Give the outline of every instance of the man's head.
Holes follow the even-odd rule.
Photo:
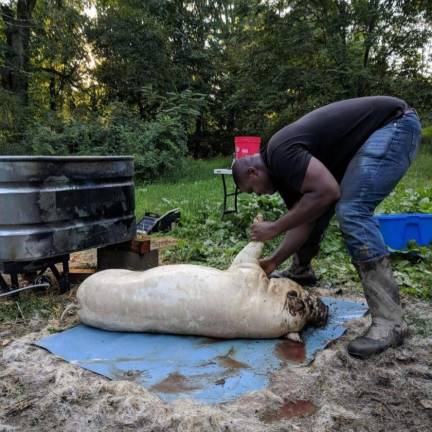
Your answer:
[[[276,190],[271,179],[270,174],[259,153],[255,155],[245,157],[235,160],[232,166],[233,179],[240,191],[247,193],[254,193],[258,195],[269,194],[273,194]]]

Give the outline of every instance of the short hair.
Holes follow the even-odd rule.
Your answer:
[[[244,175],[245,171],[242,166],[244,166],[244,165],[241,161],[241,159],[235,159],[232,164],[231,168],[232,170],[233,180],[237,187],[240,188],[240,186],[241,180]]]

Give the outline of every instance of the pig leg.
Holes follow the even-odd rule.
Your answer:
[[[253,264],[259,266],[258,260],[262,253],[263,248],[264,244],[261,242],[250,242],[241,250],[235,258],[230,267],[230,269],[240,266],[244,264]]]

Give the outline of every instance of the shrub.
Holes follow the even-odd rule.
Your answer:
[[[0,154],[24,154],[26,150],[21,144],[20,142],[23,136],[23,132],[27,126],[27,123],[30,112],[30,110],[24,106],[22,104],[18,97],[0,87]]]
[[[425,127],[422,130],[422,145],[428,148],[429,151],[432,151],[432,124],[431,126]]]
[[[25,132],[24,144],[32,154],[58,155],[133,155],[135,159],[135,169],[137,177],[141,179],[150,179],[178,168],[187,154],[188,132],[192,126],[192,122],[200,112],[198,108],[202,101],[197,95],[190,92],[184,92],[179,95],[168,95],[164,104],[161,104],[159,111],[151,120],[143,121],[127,105],[118,102],[111,104],[100,117],[91,116],[83,120],[74,118],[64,121],[52,114],[34,125]]]

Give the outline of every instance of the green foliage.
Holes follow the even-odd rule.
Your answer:
[[[0,14],[0,41],[1,89],[10,91],[1,107],[5,107],[7,122],[1,122],[0,143],[2,152],[22,152],[23,135],[31,137],[36,123],[41,123],[40,137],[50,129],[52,120],[45,122],[49,113],[70,129],[72,123],[87,122],[106,117],[113,104],[120,102],[144,122],[154,122],[145,133],[166,136],[169,119],[162,119],[162,106],[169,100],[180,105],[175,110],[178,119],[186,90],[203,95],[207,103],[197,108],[198,113],[189,115],[190,97],[181,120],[186,136],[188,155],[203,157],[232,152],[233,135],[257,134],[266,139],[276,130],[314,108],[339,99],[374,94],[391,94],[404,98],[421,113],[424,121],[431,123],[432,82],[428,68],[428,45],[432,36],[430,7],[428,2],[411,2],[327,0],[318,2],[243,0],[162,0],[96,0],[90,2],[86,0],[32,0],[24,3],[33,10],[29,26],[21,26],[16,1],[9,1],[11,21]],[[77,123],[64,139],[105,134],[83,125],[86,131],[80,132]],[[57,152],[56,147],[49,137],[47,142],[24,148]],[[142,131],[140,123],[135,134],[127,130],[122,142],[136,139]],[[175,129],[171,134],[183,144],[184,135]],[[88,5],[95,6],[96,17],[87,17]],[[171,138],[163,138],[163,148],[169,148]],[[143,168],[154,163],[141,161]],[[426,132],[424,142],[431,141]],[[12,96],[13,103],[6,102]]]
[[[22,107],[20,99],[15,95],[9,91],[0,88],[0,154],[20,154],[25,152],[21,145],[17,145],[17,141],[21,139],[22,135],[26,129],[27,125],[29,110],[26,108]]]
[[[414,189],[412,188],[399,189],[392,192],[386,200],[380,205],[379,210],[380,212],[389,213],[432,213],[432,185],[427,185],[425,186],[420,186]]]
[[[247,15],[248,20],[242,32],[242,38],[234,40],[232,49],[228,44],[228,54],[232,54],[234,90],[228,98],[227,106],[236,111],[236,119],[240,130],[256,130],[267,137],[282,126],[310,110],[338,99],[375,94],[392,94],[403,97],[419,110],[428,115],[432,88],[430,78],[418,50],[431,36],[430,25],[419,26],[419,22],[424,22],[423,6],[417,4],[409,6],[405,3],[361,0],[357,1],[296,2],[284,1],[254,7]]]
[[[174,117],[164,114],[158,114],[154,121],[146,122],[140,127],[121,127],[119,131],[119,136],[120,152],[125,153],[134,154],[135,158],[135,171],[137,176],[143,178],[154,178],[163,173],[173,170],[181,164],[183,159],[187,153],[187,135],[184,128],[175,116]],[[104,148],[100,148],[100,154],[106,153]],[[119,150],[113,149],[113,153],[119,153]]]
[[[420,247],[414,244],[410,245],[409,253],[395,253],[393,258],[394,274],[397,281],[403,288],[403,292],[419,297],[432,300],[432,292],[431,288],[432,274],[432,247]],[[415,263],[409,258],[415,256],[421,256],[421,261]]]
[[[228,166],[231,158],[206,161],[188,160],[185,168],[160,181],[137,188],[136,200],[138,219],[146,211],[163,212],[176,207],[181,208],[181,225],[168,234],[181,239],[178,245],[164,253],[164,262],[195,263],[214,266],[222,269],[227,267],[235,256],[248,241],[249,226],[258,212],[263,213],[266,220],[274,220],[287,210],[278,195],[258,197],[244,194],[240,194],[239,213],[227,215],[222,221],[220,217],[222,192],[220,180],[213,175],[213,169]],[[318,256],[313,263],[314,268],[322,283],[341,287],[344,290],[361,290],[359,279],[345,246],[335,217],[328,228]],[[432,279],[432,248],[410,245],[410,251],[391,253],[396,278],[404,292],[425,299],[432,299],[431,283]],[[401,204],[410,197],[410,202],[406,210],[418,212],[425,208],[425,202],[421,200],[430,193],[424,185],[432,166],[432,157],[422,150],[413,165],[393,194],[384,201],[379,212],[399,212],[406,209]],[[264,254],[270,254],[281,239],[276,239],[266,244]],[[415,255],[421,255],[422,261],[413,263]]]
[[[432,124],[431,126],[425,127],[422,130],[422,137],[425,138],[432,138]]]
[[[98,13],[98,20],[91,23],[87,28],[87,36],[92,45],[94,53],[100,60],[93,72],[96,79],[105,86],[105,98],[107,104],[117,99],[138,106],[143,119],[154,113],[146,107],[146,95],[141,91],[144,87],[150,85],[159,92],[173,91],[176,74],[170,63],[169,54],[169,29],[164,25],[157,13],[152,7],[152,2],[138,2],[134,0],[123,0],[106,2],[102,1],[96,2]]]
[[[219,209],[209,203],[204,203],[195,215],[182,219],[182,223],[173,234],[184,239],[177,248],[167,253],[167,259],[180,262],[192,262],[203,263],[220,268],[225,268],[236,254],[242,249],[248,241],[248,229],[256,215],[260,213],[268,220],[275,220],[284,213],[284,204],[278,194],[273,196],[249,197],[243,197],[239,212],[227,216],[221,222]],[[269,242],[268,248],[272,247]]]
[[[422,145],[427,147],[431,153],[432,151],[432,125],[422,129]]]
[[[40,121],[27,130],[23,145],[25,144],[31,153],[53,155],[99,155],[130,154],[135,156],[135,171],[138,178],[145,179],[153,178],[178,168],[187,154],[187,146],[188,130],[191,126],[191,122],[199,113],[199,109],[204,103],[202,96],[186,91],[180,94],[170,94],[159,103],[158,111],[152,120],[143,121],[129,109],[127,105],[120,103],[114,103],[107,107],[104,116],[98,117],[93,115],[83,121],[73,118],[67,121],[63,121],[57,116],[49,114],[44,121]]]
[[[19,299],[15,301],[2,302],[2,305],[0,309],[0,323],[5,322],[36,319],[39,320],[45,318],[59,317],[67,303],[67,299],[62,299],[61,305],[59,302],[59,298],[52,292],[42,296],[29,292],[27,293],[21,293]]]
[[[36,4],[31,45],[33,54],[32,59],[32,77],[30,90],[32,94],[32,101],[37,110],[43,114],[48,110],[66,114],[80,99],[77,89],[83,90],[83,79],[87,74],[86,68],[91,58],[85,35],[85,29],[88,24],[88,19],[83,13],[84,5],[83,1],[65,0],[56,3],[51,0],[38,0]]]
[[[326,232],[325,237],[321,245],[320,253],[313,264],[317,275],[323,280],[329,282],[333,285],[353,285],[353,283],[358,283],[359,279],[357,274],[346,249],[337,221],[333,218]]]
[[[81,146],[90,147],[99,141],[103,141],[102,130],[96,122],[85,123],[74,119],[64,123],[62,119],[55,115],[47,115],[43,120],[34,124],[26,131],[26,135],[23,142],[30,154],[49,155],[65,155],[77,153]]]
[[[264,214],[266,220],[275,220],[286,210],[279,195],[269,197],[249,197],[243,200],[238,213],[227,217],[222,222],[219,214],[214,207],[207,203],[192,217],[182,218],[182,224],[171,234],[181,238],[180,243],[165,253],[165,259],[171,262],[187,262],[204,264],[223,269],[227,267],[235,256],[248,242],[248,229],[258,211]],[[327,231],[318,256],[313,263],[316,273],[320,277],[322,282],[326,281],[335,286],[350,286],[360,289],[358,276],[347,252],[337,221],[333,218]],[[432,279],[432,247],[420,247],[413,245],[409,253],[395,254],[392,259],[395,271],[395,277],[405,293],[426,299],[432,299],[432,291],[429,284]],[[265,244],[265,254],[269,254],[278,244],[280,238]],[[411,258],[414,252],[422,257],[421,261],[413,265]]]

